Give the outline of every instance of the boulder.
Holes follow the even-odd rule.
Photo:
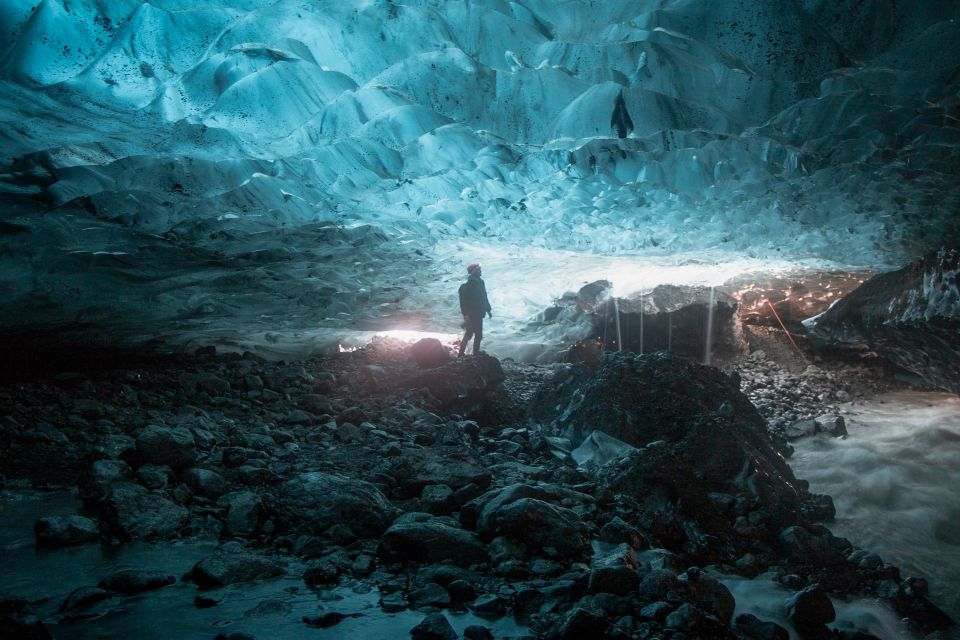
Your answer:
[[[136,444],[137,452],[141,462],[160,465],[168,465],[174,468],[188,467],[196,461],[197,453],[195,440],[189,429],[182,427],[169,427],[158,425],[150,425],[143,429],[137,437]]]
[[[826,433],[834,437],[844,437],[848,435],[844,419],[842,416],[834,414],[827,414],[815,418],[816,427],[818,432]]]
[[[0,598],[0,637],[21,640],[52,640],[53,637],[42,621],[38,617],[28,602],[21,598]]]
[[[474,357],[457,359],[441,366],[426,370],[411,379],[408,384],[413,389],[426,388],[436,401],[438,408],[453,412],[464,412],[482,405],[490,395],[506,378],[499,361],[494,357],[483,354]]]
[[[226,494],[218,502],[227,508],[227,512],[224,524],[226,535],[249,537],[256,534],[261,520],[264,514],[264,507],[263,502],[259,495],[250,491],[239,491]]]
[[[464,567],[486,562],[488,558],[487,551],[476,534],[447,525],[436,518],[420,522],[399,522],[392,525],[384,534],[381,540],[378,551],[379,556],[388,561],[411,561],[429,563],[449,561]]]
[[[834,607],[829,597],[818,585],[814,584],[796,593],[785,601],[785,608],[788,617],[798,630],[806,629],[819,628],[835,620],[836,614]]]
[[[182,478],[185,484],[197,495],[214,500],[218,498],[226,491],[227,487],[225,480],[220,474],[210,470],[201,468],[190,468],[184,472]]]
[[[36,541],[38,546],[65,546],[95,541],[100,538],[99,525],[93,520],[77,515],[71,516],[58,516],[43,518],[37,521],[34,526]]]
[[[715,617],[724,625],[729,625],[735,609],[735,600],[729,589],[715,578],[695,568],[691,568],[677,578],[686,592],[686,600],[700,609]]]
[[[436,613],[427,616],[417,625],[410,632],[411,640],[458,640],[458,635],[450,623],[444,615],[440,613]]]
[[[639,564],[633,548],[626,544],[619,544],[612,548],[602,551],[595,551],[592,561],[588,587],[589,593],[608,593],[618,595],[626,595],[634,593],[640,581],[638,572]]]
[[[104,590],[127,595],[156,590],[173,584],[177,581],[174,576],[159,571],[147,570],[121,570],[100,581],[98,586]]]
[[[433,368],[441,366],[448,363],[450,359],[450,354],[446,347],[436,338],[424,338],[414,343],[410,348],[410,354],[414,361],[422,368]]]
[[[744,638],[744,640],[789,640],[789,632],[781,626],[775,623],[767,621],[763,621],[751,614],[743,614],[738,616],[735,621],[735,628],[740,637]]]
[[[462,448],[447,455],[439,455],[435,449],[409,451],[392,460],[390,472],[403,494],[411,497],[421,495],[424,488],[430,485],[444,485],[456,491],[472,483],[484,488],[490,485],[492,477],[490,471],[483,466],[477,457]]]
[[[583,552],[587,545],[587,527],[573,510],[534,498],[519,498],[483,514],[481,532],[512,537],[533,548],[542,549],[552,549],[562,555],[570,556]]]
[[[60,612],[69,612],[77,609],[84,608],[96,603],[113,597],[115,594],[99,587],[87,586],[83,586],[73,590],[67,597],[61,605],[59,609]]]
[[[109,489],[113,484],[132,479],[133,473],[129,465],[121,460],[108,460],[104,459],[94,461],[86,472],[81,475],[78,480],[78,488],[80,497],[89,505],[94,505],[106,496]]]
[[[103,515],[115,534],[122,539],[137,539],[144,540],[173,538],[179,536],[189,517],[189,510],[157,494],[150,493],[139,485],[127,482],[122,482],[112,486],[102,504]]]
[[[190,579],[200,587],[221,587],[227,585],[277,577],[284,574],[284,569],[278,562],[247,551],[240,546],[231,542],[220,547],[210,556],[198,562],[190,571]]]
[[[960,249],[944,248],[931,253],[899,270],[875,276],[838,301],[822,314],[804,323],[813,338],[821,344],[873,352],[918,375],[929,384],[960,395],[960,273]]]
[[[320,535],[335,524],[347,522],[357,535],[373,537],[379,536],[395,518],[396,511],[381,492],[373,485],[367,482],[319,472],[301,473],[280,486],[275,507],[278,522],[284,530],[301,534]]]

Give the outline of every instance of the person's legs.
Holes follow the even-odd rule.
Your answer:
[[[465,320],[464,323],[465,333],[460,343],[459,351],[459,355],[463,357],[468,343],[474,334],[474,326],[472,320],[469,316],[464,316]]]
[[[478,355],[480,352],[480,345],[483,335],[483,318],[481,315],[477,320],[474,328],[475,334],[473,350],[473,355]]]

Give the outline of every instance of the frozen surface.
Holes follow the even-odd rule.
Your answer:
[[[957,69],[960,65],[960,4],[943,0],[843,3],[742,0],[721,3],[680,0],[628,2],[366,1],[225,0],[217,3],[61,0],[0,3],[0,300],[0,326],[102,327],[128,339],[258,342],[249,336],[274,330],[305,331],[326,327],[355,331],[409,324],[409,314],[447,315],[449,289],[469,261],[510,262],[513,277],[490,285],[507,319],[518,323],[531,306],[518,277],[537,275],[537,298],[558,295],[582,274],[625,271],[627,286],[653,286],[682,276],[678,267],[802,264],[879,268],[896,265],[955,232],[960,202]],[[353,252],[337,240],[358,228],[375,237]]]
[[[877,553],[886,561],[900,567],[905,575],[918,575],[930,580],[931,599],[955,619],[960,618],[960,502],[960,402],[956,396],[943,393],[902,392],[883,396],[852,406],[847,421],[849,437],[845,439],[815,438],[798,441],[796,453],[790,463],[797,476],[811,481],[811,490],[833,496],[837,509],[836,521],[830,528],[860,547]]]

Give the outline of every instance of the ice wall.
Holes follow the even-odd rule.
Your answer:
[[[392,245],[434,254],[440,274],[456,256],[435,249],[462,238],[546,249],[613,254],[727,251],[759,259],[812,258],[870,267],[896,264],[954,230],[960,207],[960,100],[960,6],[950,0],[895,3],[888,0],[668,0],[581,2],[475,0],[214,2],[105,0],[0,1],[0,140],[0,192],[4,199],[0,240],[5,251],[0,289],[10,303],[43,299],[63,317],[97,312],[76,299],[112,299],[103,308],[132,307],[161,293],[141,291],[144,280],[167,281],[165,293],[199,281],[197,264],[258,252],[279,279],[294,277],[272,250],[296,256],[318,281],[297,280],[311,292],[329,287],[332,267],[317,244],[302,256],[288,234],[306,224],[370,225]],[[95,292],[107,255],[134,262],[122,294]],[[268,287],[271,274],[259,270],[255,279]]]

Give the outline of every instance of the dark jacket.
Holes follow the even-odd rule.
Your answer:
[[[460,306],[461,312],[464,316],[481,317],[492,310],[488,299],[483,279],[475,272],[469,276],[466,282],[460,286],[459,291]]]

